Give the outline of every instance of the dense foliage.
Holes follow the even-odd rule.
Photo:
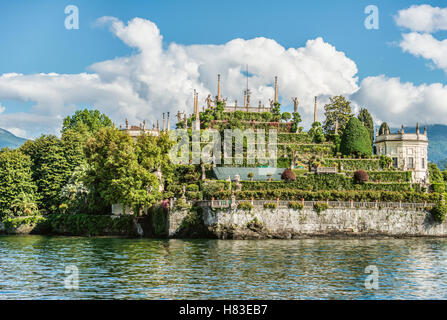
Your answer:
[[[370,140],[368,131],[358,119],[354,117],[351,117],[347,124],[345,129],[341,137],[340,152],[345,155],[367,156],[371,156],[372,152],[372,144]]]
[[[362,108],[359,113],[358,115],[358,119],[361,121],[364,126],[368,131],[371,143],[373,140],[374,142],[374,126],[373,119],[371,115],[366,108]]]
[[[347,100],[344,96],[335,96],[330,98],[330,103],[324,106],[325,112],[325,119],[323,127],[325,133],[334,133],[335,131],[336,121],[338,124],[338,133],[340,136],[343,132],[349,120],[352,116],[351,111],[351,102]]]
[[[0,152],[0,215],[9,211],[15,208],[23,210],[32,207],[33,203],[36,210],[34,201],[35,193],[37,188],[32,178],[31,165],[30,157],[19,150],[2,149]],[[19,208],[18,206],[22,205],[25,207]]]

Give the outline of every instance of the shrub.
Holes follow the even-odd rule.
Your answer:
[[[354,117],[352,117],[348,122],[343,132],[341,139],[340,147],[340,151],[345,155],[354,155],[358,156],[363,155],[370,156],[372,153],[372,144],[370,139],[368,130],[364,127],[361,121]]]
[[[281,176],[282,179],[286,181],[294,181],[296,180],[296,176],[294,172],[289,168],[288,168],[284,170]]]
[[[196,184],[190,184],[186,187],[186,191],[196,192],[199,191],[199,186]]]
[[[443,183],[433,183],[432,185],[433,191],[437,193],[441,193],[445,192],[445,184]]]
[[[274,202],[268,202],[264,204],[264,208],[269,209],[275,209],[277,208],[277,204]]]
[[[442,202],[438,202],[431,210],[430,212],[432,215],[432,216],[436,221],[441,223],[445,221],[445,219],[447,211],[447,206],[446,204]]]
[[[253,208],[253,204],[250,203],[252,202],[245,201],[244,202],[240,202],[238,205],[238,209],[249,211],[251,211]]]
[[[354,174],[354,179],[356,183],[362,183],[367,182],[369,177],[368,176],[367,172],[363,170],[356,170]]]
[[[328,209],[328,205],[325,203],[315,203],[313,207],[314,207],[314,209],[318,214],[322,212],[323,211]]]
[[[305,207],[304,206],[301,202],[294,201],[291,201],[290,203],[289,201],[289,208],[296,210],[301,210]]]

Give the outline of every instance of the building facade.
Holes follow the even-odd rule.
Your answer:
[[[389,130],[376,134],[375,144],[376,148],[376,153],[379,155],[385,155],[389,157],[393,160],[392,164],[394,168],[405,171],[408,170],[412,171],[413,182],[427,184],[429,183],[428,162],[427,156],[428,152],[428,140],[426,126],[422,135],[419,131],[419,124],[416,125],[416,133],[405,133],[404,127],[396,133],[390,133]]]

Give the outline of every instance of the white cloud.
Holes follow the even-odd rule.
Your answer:
[[[403,34],[403,38],[401,42],[400,41],[400,46],[404,52],[408,52],[418,57],[422,57],[426,59],[431,60],[436,67],[441,69],[447,73],[447,39],[442,41],[435,39],[432,35],[428,34],[423,34],[412,32],[413,33]]]
[[[163,39],[156,25],[150,21],[138,18],[133,19],[126,25],[114,17],[102,17],[97,23],[109,25],[112,33],[130,47],[137,49],[135,54],[93,64],[89,69],[92,73],[68,74],[4,74],[0,76],[0,99],[6,99],[35,102],[29,113],[9,113],[0,117],[0,127],[13,126],[26,131],[27,135],[38,135],[42,133],[56,133],[60,128],[62,118],[80,107],[93,106],[106,113],[117,123],[123,123],[126,116],[132,124],[146,119],[152,121],[162,118],[160,113],[170,111],[173,116],[180,109],[192,112],[192,89],[198,90],[201,105],[208,94],[215,95],[217,73],[221,74],[223,96],[242,102],[245,84],[244,69],[248,63],[250,75],[249,84],[252,94],[252,104],[257,105],[259,99],[267,105],[268,99],[273,97],[272,83],[276,74],[279,78],[279,89],[283,105],[289,105],[292,97],[297,96],[300,101],[300,111],[309,124],[313,110],[313,95],[325,97],[338,94],[349,95],[357,90],[356,64],[321,38],[307,41],[304,47],[286,49],[273,40],[260,37],[248,40],[236,39],[221,45],[184,45],[173,43],[164,48]]]
[[[2,106],[1,102],[0,104],[0,115],[3,111],[4,113],[5,108],[6,107]]]
[[[410,82],[402,83],[399,78],[389,78],[383,75],[373,77],[368,77],[362,80],[359,91],[350,97],[359,105],[366,107],[374,116],[378,120],[387,122],[391,126],[397,127],[402,124],[410,126],[414,126],[418,122],[422,124],[447,123],[447,110],[445,102],[447,101],[447,86],[440,83],[424,84],[417,86]]]
[[[407,9],[400,10],[394,18],[397,25],[406,28],[410,29],[412,31],[431,33],[442,30],[447,30],[447,8],[432,7],[432,6],[425,4],[421,5],[414,5]]]

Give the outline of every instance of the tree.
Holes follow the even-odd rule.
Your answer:
[[[380,135],[385,134],[390,131],[390,128],[386,122],[383,122],[380,127],[379,129],[379,133]]]
[[[444,178],[441,172],[438,167],[435,163],[430,163],[428,164],[429,174],[429,179],[430,183],[442,183],[444,182]]]
[[[11,210],[12,210],[14,214],[20,216],[20,215],[27,216],[33,215],[37,210],[38,212],[38,207],[34,199],[34,198],[33,194],[31,194],[21,193],[11,204]]]
[[[112,121],[104,114],[97,110],[91,110],[85,109],[76,111],[74,115],[66,117],[63,121],[63,126],[61,131],[63,134],[66,130],[76,128],[79,124],[83,124],[87,126],[89,131],[93,133],[104,127],[108,127],[112,126]]]
[[[29,140],[19,149],[31,158],[31,167],[33,179],[37,186],[37,198],[39,207],[48,211],[56,211],[60,203],[60,192],[62,188],[67,182],[71,174],[73,167],[67,160],[65,153],[65,146],[62,140],[53,135],[44,135],[33,141]]]
[[[330,103],[324,106],[325,112],[325,120],[323,126],[324,131],[326,134],[331,133],[335,133],[335,124],[338,120],[338,134],[341,135],[347,123],[352,116],[351,111],[350,101],[346,100],[344,96],[335,96],[330,98]]]
[[[321,123],[319,122],[315,122],[312,124],[312,128],[309,130],[308,134],[311,136],[314,143],[321,143],[325,141],[325,137],[323,133],[323,129],[321,127]]]
[[[299,132],[298,131],[298,126],[301,121],[301,117],[299,113],[297,112],[293,112],[292,115],[293,117],[292,122],[292,126],[291,131],[295,133]]]
[[[15,200],[20,198],[22,194],[27,195],[29,199],[34,200],[35,194],[37,188],[32,178],[31,165],[30,157],[19,150],[2,149],[0,152],[0,214],[7,212],[11,209]]]
[[[272,113],[273,115],[272,120],[275,121],[280,121],[281,117],[280,107],[280,103],[278,102],[274,102],[273,104]]]
[[[283,120],[287,122],[290,118],[291,119],[292,116],[291,115],[289,112],[284,112],[281,117],[282,119]]]
[[[359,113],[358,118],[362,123],[369,133],[371,142],[374,140],[374,128],[373,119],[371,115],[366,108],[362,108]]]
[[[372,145],[370,140],[368,131],[363,125],[360,120],[354,117],[351,117],[346,126],[341,138],[340,151],[345,155],[368,156],[372,154]]]
[[[68,182],[75,168],[86,162],[83,150],[86,138],[81,132],[77,132],[73,129],[67,129],[64,133],[61,139],[53,135],[44,135],[34,141],[28,140],[25,144],[20,147],[21,151],[29,156],[31,160],[31,164],[32,176],[37,186],[38,203],[41,208],[51,212],[56,211],[61,203],[61,190]]]
[[[105,201],[109,205],[117,203],[121,204],[123,208],[131,207],[137,215],[143,207],[151,206],[156,200],[162,198],[158,189],[159,185],[157,177],[138,162],[138,155],[133,140],[126,132],[120,131],[115,128],[103,128],[98,130],[94,137],[88,140],[86,146],[86,155],[90,167],[87,173],[86,184],[89,188],[97,191],[99,197]]]

